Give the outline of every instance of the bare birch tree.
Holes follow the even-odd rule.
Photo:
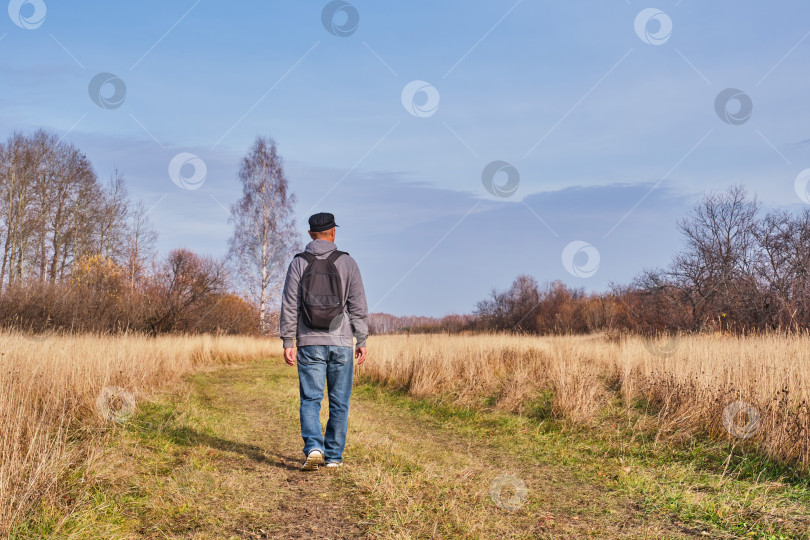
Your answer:
[[[289,192],[288,182],[284,174],[282,160],[272,139],[257,137],[252,147],[241,163],[239,178],[243,188],[242,198],[232,205],[230,222],[234,225],[234,231],[230,241],[229,258],[234,266],[236,279],[259,305],[259,326],[263,334],[267,332],[266,322],[268,306],[277,304],[284,281],[286,268],[292,255],[301,248],[296,236],[293,210],[296,196]]]
[[[101,204],[97,210],[98,232],[98,247],[100,254],[110,259],[117,261],[124,259],[124,241],[127,236],[128,215],[130,202],[124,178],[120,172],[116,169],[103,189]]]
[[[128,236],[124,250],[124,267],[126,271],[130,289],[134,290],[137,284],[142,281],[146,274],[148,263],[154,256],[158,235],[148,217],[148,211],[142,200],[138,200],[130,214],[128,228]]]

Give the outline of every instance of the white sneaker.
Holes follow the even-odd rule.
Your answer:
[[[342,467],[342,462],[330,462],[326,463],[326,468],[334,469]]]
[[[317,449],[312,449],[309,453],[305,462],[301,467],[301,471],[307,471],[318,470],[320,465],[324,464],[324,455],[322,451]]]

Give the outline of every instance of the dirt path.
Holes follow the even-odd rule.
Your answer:
[[[481,423],[481,418],[438,415],[411,399],[359,384],[353,396],[345,466],[338,471],[299,472],[302,455],[297,413],[297,380],[295,370],[284,366],[280,359],[195,376],[188,396],[168,398],[146,406],[119,437],[97,472],[104,480],[96,488],[102,502],[93,501],[93,520],[86,518],[69,537],[145,538],[681,538],[701,535],[672,523],[668,516],[650,516],[611,490],[611,480],[593,483],[583,480],[577,464],[559,461],[565,438],[546,446],[537,444],[536,435],[525,421]],[[606,475],[614,475],[613,467],[605,466]]]

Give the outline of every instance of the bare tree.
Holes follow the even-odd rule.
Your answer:
[[[278,303],[287,265],[291,256],[301,247],[296,235],[293,210],[296,196],[289,192],[288,183],[283,170],[282,160],[272,139],[258,136],[248,154],[243,158],[238,176],[243,188],[243,195],[231,208],[231,222],[235,227],[230,242],[229,257],[236,269],[235,277],[259,306],[259,326],[263,333],[267,331],[266,317],[268,306]]]
[[[185,249],[176,249],[171,251],[158,268],[152,280],[149,293],[150,315],[147,321],[152,334],[187,330],[192,322],[192,312],[200,307],[214,295],[223,294],[225,285],[225,272],[223,263],[210,257],[203,257]]]
[[[26,253],[29,249],[34,221],[31,210],[34,203],[34,197],[32,185],[32,145],[30,139],[19,133],[15,133],[9,139],[4,149],[0,166],[0,174],[2,178],[6,231],[3,262],[0,274],[8,277],[8,284],[22,281],[26,259]]]
[[[753,322],[752,305],[747,301],[757,289],[754,273],[755,254],[757,250],[756,227],[759,205],[756,199],[748,201],[746,187],[739,185],[730,187],[725,193],[708,195],[697,205],[686,219],[680,221],[678,225],[685,238],[686,249],[676,256],[670,274],[681,288],[691,291],[694,296],[691,301],[695,308],[696,325],[702,325],[706,319],[723,315],[742,325]]]
[[[54,282],[63,278],[68,264],[72,259],[74,251],[73,238],[74,214],[80,210],[80,193],[93,191],[88,187],[96,183],[96,177],[92,167],[87,158],[76,149],[71,146],[65,148],[63,158],[56,163],[56,172],[54,186],[55,190],[52,209],[49,215],[49,229],[51,233],[51,260],[49,274],[50,281]]]
[[[138,200],[130,214],[127,233],[127,239],[124,249],[124,266],[126,270],[128,282],[131,290],[144,278],[149,261],[154,255],[158,234],[154,229],[148,217],[148,212],[142,200]]]
[[[31,216],[35,240],[32,268],[36,268],[38,273],[38,281],[42,283],[47,279],[47,270],[49,255],[48,235],[49,237],[48,218],[54,205],[57,164],[60,160],[60,142],[54,134],[39,130],[30,138],[31,156],[30,171],[33,205]]]
[[[800,215],[795,216],[784,210],[773,211],[767,214],[757,227],[757,238],[760,248],[756,262],[756,274],[762,284],[767,323],[770,328],[786,327],[798,330],[800,326],[808,324],[808,308],[810,304],[810,228],[810,209],[805,209]]]
[[[534,277],[523,274],[517,277],[507,291],[499,292],[494,289],[491,293],[491,298],[478,302],[475,309],[475,313],[484,327],[495,330],[522,333],[536,333],[538,329],[538,324],[536,312],[540,304],[540,295],[538,283]]]
[[[97,210],[98,216],[98,250],[100,254],[115,261],[123,260],[123,248],[127,234],[129,197],[124,178],[116,168],[108,183],[103,187],[101,205]]]

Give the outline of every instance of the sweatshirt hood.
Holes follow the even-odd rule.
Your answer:
[[[328,253],[337,249],[336,243],[321,239],[317,239],[308,243],[305,248],[305,252],[311,253],[317,256],[323,254]]]

